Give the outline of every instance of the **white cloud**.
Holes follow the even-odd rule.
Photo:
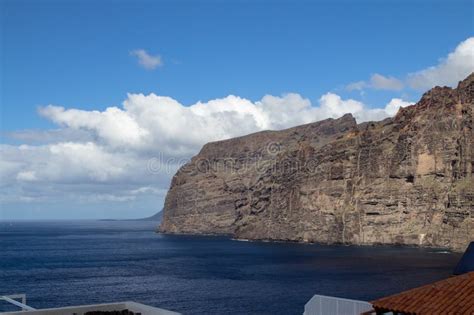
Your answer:
[[[335,118],[339,117],[346,113],[350,113],[355,117],[358,122],[373,121],[381,120],[395,115],[400,107],[406,107],[415,103],[404,101],[398,98],[393,99],[383,108],[368,108],[361,102],[350,99],[344,100],[336,94],[328,93],[321,97],[320,102],[321,106],[317,109],[320,113],[320,115]]]
[[[332,93],[327,93],[320,98],[320,108],[321,116],[326,116],[330,118],[336,118],[348,113],[356,114],[360,113],[364,111],[364,104],[360,102],[351,99],[347,100],[343,100],[339,95]]]
[[[447,57],[441,59],[438,64],[416,72],[408,74],[405,79],[401,80],[394,77],[386,76],[376,73],[371,76],[369,82],[363,81],[359,81],[351,83],[346,86],[346,90],[350,91],[357,90],[363,90],[369,88],[381,90],[391,90],[398,91],[403,89],[407,86],[417,90],[425,90],[430,89],[436,86],[447,86],[454,87],[462,80],[474,71],[474,37],[470,37],[458,45],[453,52],[449,53]]]
[[[14,178],[19,181],[37,181],[61,184],[75,184],[112,182],[121,178],[126,172],[130,172],[135,159],[125,154],[110,152],[103,147],[91,142],[85,143],[79,143],[68,142],[54,144],[31,146],[21,145],[23,146],[3,145],[0,148],[2,162],[10,166],[1,172],[6,176],[2,180],[9,181]]]
[[[399,109],[403,107],[404,107],[415,104],[412,102],[406,102],[399,98],[394,98],[385,106],[384,110],[387,115],[392,116],[396,115]]]
[[[136,189],[131,190],[128,192],[132,195],[137,195],[141,194],[150,193],[164,196],[166,194],[167,190],[163,189],[159,189],[154,187],[148,186],[143,186],[145,187],[140,187]]]
[[[363,81],[356,81],[358,82],[353,82],[347,85],[346,88],[349,91],[358,90],[362,90],[368,87],[369,87],[369,83],[368,85],[367,82]]]
[[[371,85],[374,89],[387,90],[395,90],[395,91],[403,89],[404,85],[401,81],[393,77],[386,77],[377,73],[372,75],[371,80]]]
[[[387,112],[386,109],[374,110],[368,108],[361,102],[350,99],[345,100],[333,93],[327,93],[320,98],[318,106],[312,105],[310,101],[297,94],[291,93],[280,96],[265,95],[260,101],[253,102],[247,99],[231,95],[226,97],[186,106],[169,97],[155,95],[129,94],[123,104],[123,108],[111,107],[101,111],[90,111],[71,109],[50,105],[39,110],[42,115],[67,129],[90,132],[96,146],[91,148],[91,141],[81,148],[90,150],[89,154],[93,154],[102,147],[106,151],[134,152],[142,156],[162,154],[166,157],[188,157],[196,153],[202,145],[207,142],[230,138],[268,129],[281,129],[329,118],[336,118],[350,112],[360,121],[379,119],[394,115],[393,111]],[[66,151],[74,151],[71,143]]]
[[[87,143],[60,143],[48,146],[48,159],[50,160],[41,171],[45,180],[51,181],[68,182],[74,182],[79,180],[89,182],[110,182],[120,177],[125,172],[128,162],[123,156],[109,152],[91,141]]]
[[[139,197],[152,197],[161,200],[164,196],[162,192],[168,188],[170,178],[179,166],[171,161],[167,168],[160,165],[159,172],[154,172],[148,168],[149,157],[136,154],[132,148],[115,150],[114,148],[90,142],[84,143],[65,142],[61,143],[30,146],[0,145],[0,202],[27,202],[31,201],[46,202],[62,199],[67,199],[73,202],[124,202],[133,201]],[[163,165],[167,160],[159,160]]]
[[[37,179],[35,171],[22,171],[17,174],[16,179],[20,181],[36,181]]]
[[[130,52],[130,54],[136,57],[137,57],[139,64],[144,68],[148,70],[153,70],[163,65],[162,59],[161,56],[157,55],[154,56],[149,54],[146,50],[142,49],[138,49]]]
[[[367,88],[370,88],[378,90],[391,90],[398,91],[404,89],[404,83],[401,81],[393,77],[387,77],[377,73],[374,73],[371,77],[369,82],[361,81],[354,82],[347,85],[346,89],[350,91],[355,90],[363,90]]]
[[[92,194],[81,198],[80,202],[123,202],[132,201],[136,199],[136,196],[125,195],[105,194]]]
[[[407,81],[412,88],[423,90],[437,86],[456,86],[458,82],[462,80],[474,71],[474,37],[470,37],[458,45],[447,57],[440,60],[439,64],[417,72],[409,74]]]
[[[73,109],[66,110],[62,107],[49,105],[39,109],[39,113],[43,116],[62,126],[66,126],[72,129],[83,129],[96,132],[99,137],[107,141],[110,145],[117,146],[125,145],[134,146],[140,146],[147,135],[147,131],[141,128],[133,118],[124,111],[116,107],[108,107],[104,112],[94,111],[89,111]]]

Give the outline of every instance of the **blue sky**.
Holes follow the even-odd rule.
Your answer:
[[[224,138],[266,128],[279,129],[307,121],[293,117],[301,106],[320,107],[337,102],[343,109],[313,112],[315,119],[335,116],[340,110],[358,111],[361,120],[377,117],[365,111],[383,107],[394,99],[401,105],[417,101],[428,81],[437,84],[441,75],[422,71],[436,66],[448,85],[460,78],[455,76],[472,70],[469,60],[461,59],[463,65],[442,65],[462,42],[473,36],[474,25],[473,1],[163,1],[1,1],[1,133],[3,164],[2,192],[5,197],[0,202],[0,218],[69,218],[138,217],[152,214],[161,207],[171,174],[153,174],[153,178],[144,182],[125,174],[134,173],[130,165],[143,165],[161,153],[168,157],[191,157],[212,136],[189,141],[173,134],[168,126],[157,117],[156,122],[163,125],[162,129],[150,131],[154,120],[145,122],[127,111],[124,120],[133,115],[130,134],[137,130],[137,136],[124,141],[113,138],[114,130],[91,124],[96,119],[92,111],[103,113],[112,105],[122,110],[122,103],[128,99],[132,107],[142,102],[168,104],[166,99],[130,99],[126,93],[139,93],[170,97],[184,107],[217,99],[219,108],[250,106],[243,99],[266,109],[265,118],[255,116],[256,123],[236,133],[228,131],[236,126],[215,127],[219,137]],[[91,175],[62,178],[56,174],[41,173],[42,169],[55,169],[52,159],[46,155],[53,151],[51,146],[58,150],[90,150],[98,154],[95,158],[109,165],[107,158],[127,153],[117,164],[120,171],[97,175],[97,169],[76,170]],[[156,61],[153,69],[146,69],[138,63],[137,50],[142,50]],[[79,163],[68,158],[54,162],[66,166],[63,174]],[[31,166],[38,155],[44,160],[37,171]],[[84,110],[86,122],[68,109]],[[277,116],[277,103],[285,107],[286,116]],[[213,130],[196,128],[189,131],[210,135]],[[30,145],[31,157],[19,148],[22,144]],[[192,113],[215,117],[216,113],[206,109],[205,115],[201,110]],[[157,131],[153,139],[148,142],[140,137]],[[65,112],[45,107],[50,104],[64,107]],[[193,118],[188,117],[185,125],[193,126]],[[234,94],[239,100],[225,98]],[[265,95],[276,96],[262,101]],[[151,153],[155,145],[161,149]],[[84,163],[90,162],[86,153]]]

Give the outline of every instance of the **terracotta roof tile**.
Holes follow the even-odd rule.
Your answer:
[[[429,314],[463,314],[474,315],[474,272],[470,272],[465,274],[453,277],[430,284],[409,290],[390,296],[379,299],[371,302],[375,309],[420,315]]]

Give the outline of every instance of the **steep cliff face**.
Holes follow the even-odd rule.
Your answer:
[[[358,124],[350,113],[338,119],[330,119],[281,131],[266,131],[238,138],[206,144],[199,154],[177,172],[172,181],[165,203],[163,220],[159,230],[168,233],[226,234],[239,238],[354,244],[403,244],[444,247],[461,251],[474,237],[474,134],[473,129],[474,73],[455,88],[437,87],[424,94],[417,104],[400,110],[395,117],[383,121]]]

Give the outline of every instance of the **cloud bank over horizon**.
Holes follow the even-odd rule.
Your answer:
[[[10,136],[25,142],[32,141],[41,143],[33,145],[1,145],[0,174],[2,181],[3,196],[0,202],[19,202],[45,201],[58,195],[83,202],[100,200],[120,202],[133,200],[143,194],[159,194],[163,197],[168,187],[170,178],[181,165],[198,152],[206,142],[226,139],[268,129],[279,130],[328,118],[337,118],[347,113],[353,114],[359,122],[384,119],[395,114],[399,108],[413,104],[395,97],[383,108],[369,108],[361,102],[351,99],[344,99],[333,93],[325,93],[314,107],[308,99],[292,92],[281,96],[265,95],[261,100],[254,102],[234,95],[186,106],[170,97],[151,94],[147,95],[129,93],[122,107],[109,107],[102,111],[77,109],[51,105],[39,108],[39,114],[57,125],[59,129],[38,133],[32,131],[14,132]]]

